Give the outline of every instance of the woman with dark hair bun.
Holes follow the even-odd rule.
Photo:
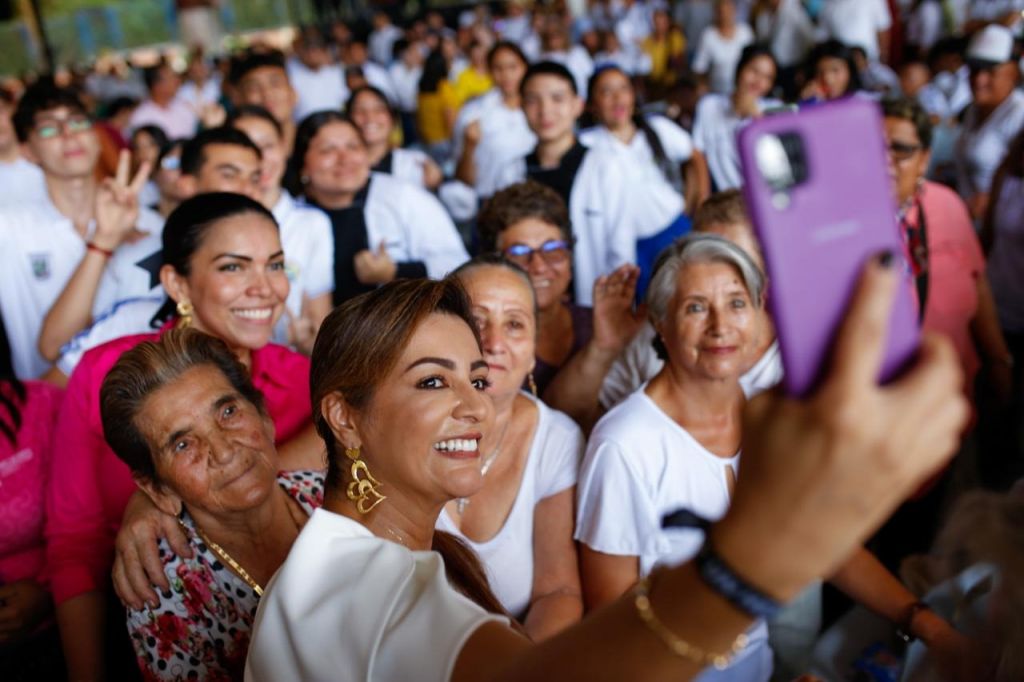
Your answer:
[[[154,318],[161,330],[119,338],[87,351],[71,375],[55,438],[64,445],[57,451],[49,488],[49,512],[47,522],[47,556],[59,622],[71,677],[104,679],[102,624],[109,606],[106,601],[116,533],[129,500],[137,487],[127,466],[117,458],[104,439],[99,407],[100,384],[122,353],[174,326],[196,328],[224,341],[250,373],[254,384],[264,395],[284,465],[291,469],[322,466],[317,442],[310,423],[310,405],[301,397],[306,395],[308,359],[288,349],[269,342],[289,289],[277,226],[270,212],[258,202],[236,193],[201,194],[182,203],[170,216],[164,229],[160,279],[168,296]]]
[[[739,130],[752,120],[761,117],[768,110],[783,104],[779,101],[770,97],[775,84],[778,69],[775,58],[769,48],[762,45],[749,45],[743,49],[735,73],[735,87],[731,95],[708,93],[698,103],[694,119],[693,136],[694,144],[705,156],[715,191],[739,188],[742,184],[736,136]]]

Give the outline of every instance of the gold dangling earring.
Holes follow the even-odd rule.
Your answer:
[[[350,472],[352,479],[347,488],[347,498],[356,503],[356,507],[360,514],[366,515],[375,508],[378,504],[387,498],[378,491],[382,484],[371,475],[365,462],[360,459],[360,447],[345,448],[345,454],[352,461]]]
[[[176,327],[182,329],[190,327],[192,323],[192,316],[194,308],[190,302],[184,300],[177,303],[176,307],[176,311],[179,317]]]
[[[533,373],[531,371],[528,376],[528,382],[529,388],[533,396],[536,397],[538,396],[538,392]]]

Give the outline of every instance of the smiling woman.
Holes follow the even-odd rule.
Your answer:
[[[308,360],[290,350],[268,343],[289,291],[276,224],[268,211],[254,200],[237,194],[211,193],[186,200],[171,214],[163,232],[161,281],[169,297],[156,318],[166,321],[160,332],[123,337],[88,351],[72,374],[56,437],[66,444],[55,454],[55,468],[49,484],[51,506],[47,522],[48,556],[61,631],[71,671],[77,675],[102,677],[103,663],[101,630],[105,608],[103,599],[109,580],[114,537],[129,499],[137,488],[130,471],[104,441],[99,408],[99,385],[123,352],[143,342],[151,341],[173,326],[190,326],[221,339],[248,370],[254,385],[264,394],[275,437],[289,468],[321,467],[320,448],[312,432],[309,403],[305,401]]]

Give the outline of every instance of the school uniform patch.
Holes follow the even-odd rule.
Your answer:
[[[50,278],[51,274],[50,253],[38,253],[36,254],[29,254],[29,257],[33,275],[37,280],[46,280]]]

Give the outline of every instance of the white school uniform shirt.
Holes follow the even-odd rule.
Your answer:
[[[575,241],[573,252],[573,278],[577,305],[592,306],[594,281],[600,276],[611,272],[623,264],[636,262],[636,233],[631,194],[637,186],[636,176],[632,166],[625,166],[617,156],[599,150],[588,150],[575,175],[569,197],[568,208]],[[511,162],[502,172],[498,190],[527,178],[526,157]]]
[[[48,194],[44,175],[39,166],[19,156],[12,162],[0,162],[0,206],[5,207],[15,204],[48,201]]]
[[[922,2],[917,8],[913,10],[907,19],[906,30],[906,40],[908,44],[917,46],[925,52],[931,48],[944,34],[942,5],[938,2]]]
[[[869,60],[878,60],[880,55],[878,33],[889,30],[892,24],[892,17],[886,0],[825,0],[818,16],[821,39],[834,38],[849,46],[864,48]]]
[[[476,553],[485,568],[491,588],[506,610],[518,618],[525,616],[530,604],[534,579],[534,523],[536,507],[541,501],[575,486],[585,443],[581,429],[566,415],[548,407],[538,399],[523,393],[534,402],[538,410],[538,421],[528,455],[519,489],[512,507],[501,529],[490,539],[484,542],[475,542],[464,536],[444,510],[438,518],[436,528],[462,538]]]
[[[431,551],[411,551],[396,543],[376,537],[361,523],[321,508],[314,511],[298,536],[283,565],[268,584],[254,620],[244,678],[248,682],[278,682],[282,680],[334,680],[346,682],[415,680],[425,682],[448,681],[463,645],[478,628],[488,622],[508,623],[506,619],[488,613],[450,586],[441,556]]]
[[[390,173],[386,173],[399,180],[410,183],[421,188],[425,188],[424,167],[430,160],[430,156],[421,150],[406,148],[396,148],[391,150],[391,166]]]
[[[1019,12],[1024,10],[1024,0],[970,0],[969,18],[992,22],[997,21],[1003,16],[1012,12]],[[1022,21],[1018,18],[1009,28],[1016,34],[1020,32]]]
[[[1024,124],[1024,92],[1014,89],[1007,99],[994,110],[982,124],[976,125],[977,115],[973,105],[967,110],[956,146],[957,191],[965,201],[977,194],[989,191],[993,175],[1005,156],[1010,143]]]
[[[594,69],[594,63],[587,50],[580,45],[573,45],[563,52],[547,52],[540,55],[540,60],[552,61],[561,64],[567,68],[573,76],[579,96],[585,99],[587,95],[587,86]]]
[[[417,110],[418,84],[422,74],[422,67],[409,68],[402,60],[397,60],[390,65],[388,71],[394,92],[396,106],[401,111],[407,113],[413,113]]]
[[[337,64],[330,64],[313,71],[296,58],[290,58],[286,65],[289,80],[298,97],[293,119],[300,121],[311,113],[322,110],[341,110],[348,98],[349,94],[342,67]]]
[[[937,117],[943,122],[955,121],[966,108],[971,104],[973,97],[969,82],[969,70],[965,65],[955,73],[944,72],[935,75],[930,82],[921,89],[917,96],[919,102],[926,112]]]
[[[537,144],[536,137],[529,127],[522,109],[505,107],[500,91],[494,88],[483,95],[468,102],[462,107],[457,118],[453,137],[457,157],[461,152],[463,138],[466,127],[476,121],[480,121],[481,137],[474,154],[476,169],[476,183],[474,188],[480,198],[488,198],[501,188],[501,174],[510,163],[529,154]]]
[[[650,323],[646,322],[631,342],[614,362],[605,377],[599,393],[599,403],[606,409],[613,408],[660,372],[665,362],[658,357],[652,345],[656,332]],[[774,342],[765,351],[754,366],[741,376],[739,381],[745,395],[750,398],[777,385],[783,377],[783,368],[778,343]]]
[[[577,489],[576,539],[596,551],[607,554],[638,557],[640,576],[649,575],[656,566],[675,566],[693,558],[701,548],[705,536],[699,529],[662,529],[662,517],[684,508],[712,522],[722,518],[730,505],[727,468],[735,475],[739,464],[739,453],[729,458],[713,455],[668,415],[641,388],[607,414],[596,425],[588,443]],[[707,669],[696,678],[703,682],[766,682],[773,668],[765,621],[759,619],[748,632],[749,644],[725,670]]]
[[[382,240],[389,255],[394,262],[423,261],[429,278],[440,279],[470,258],[453,222],[438,199],[426,190],[388,175],[372,172],[364,213],[369,249],[376,250]]]
[[[402,30],[393,24],[389,24],[380,29],[376,29],[369,34],[367,47],[370,58],[379,64],[386,66],[392,62],[393,50],[394,43],[403,36]]]
[[[296,317],[301,316],[303,296],[312,299],[334,291],[334,273],[333,264],[334,242],[332,226],[328,217],[320,210],[300,203],[285,191],[272,209],[272,213],[279,226],[279,234],[285,257],[285,266],[290,288],[285,304],[289,312]],[[283,314],[274,329],[273,342],[286,345],[288,341],[288,316]]]
[[[397,103],[397,98],[388,69],[372,61],[366,61],[361,67],[364,75],[368,83],[383,92],[389,101],[393,105]]]
[[[715,26],[709,26],[701,35],[692,64],[692,69],[696,73],[708,76],[709,86],[712,92],[728,94],[734,89],[735,73],[743,48],[754,42],[755,38],[752,30],[747,24],[737,23],[733,37],[727,39],[721,35]]]
[[[799,0],[783,0],[775,12],[761,12],[756,21],[755,30],[758,40],[769,44],[772,52],[780,67],[784,68],[797,66],[803,61],[815,41],[815,27],[810,17]]]
[[[710,92],[699,100],[695,114],[693,132],[694,145],[704,154],[717,191],[742,187],[743,182],[736,136],[740,129],[749,123],[751,119],[739,117],[734,110],[731,99],[725,95]],[[781,105],[779,101],[772,99],[763,99],[758,103],[762,111]]]
[[[199,88],[193,81],[187,81],[180,87],[175,98],[183,102],[198,113],[204,106],[217,103],[221,95],[221,82],[219,74],[212,76]]]
[[[62,291],[85,254],[85,240],[75,229],[70,219],[61,214],[47,197],[43,201],[3,207],[0,211],[0,290],[0,309],[10,344],[15,375],[22,380],[38,378],[51,366],[39,353],[37,344],[44,318]],[[89,226],[87,239],[94,229],[93,223]]]
[[[140,209],[136,229],[144,235],[135,241],[123,243],[108,261],[98,286],[93,306],[94,316],[105,313],[120,301],[142,297],[163,291],[158,276],[162,246],[162,232],[165,221],[161,214],[143,205]]]
[[[623,142],[602,125],[580,132],[579,139],[584,145],[622,156],[628,163],[633,164],[639,180],[632,189],[635,193],[632,214],[637,225],[637,239],[657,234],[680,216],[685,211],[685,201],[678,188],[671,183],[657,163],[653,152],[644,133],[638,130],[628,145]],[[647,120],[660,142],[670,163],[677,169],[693,156],[694,147],[690,134],[673,122],[662,116],[651,116]]]
[[[85,353],[98,346],[120,337],[156,331],[151,321],[168,298],[161,287],[158,292],[143,297],[121,300],[95,318],[90,326],[77,333],[69,342],[62,347],[56,366],[66,377],[70,377]]]

